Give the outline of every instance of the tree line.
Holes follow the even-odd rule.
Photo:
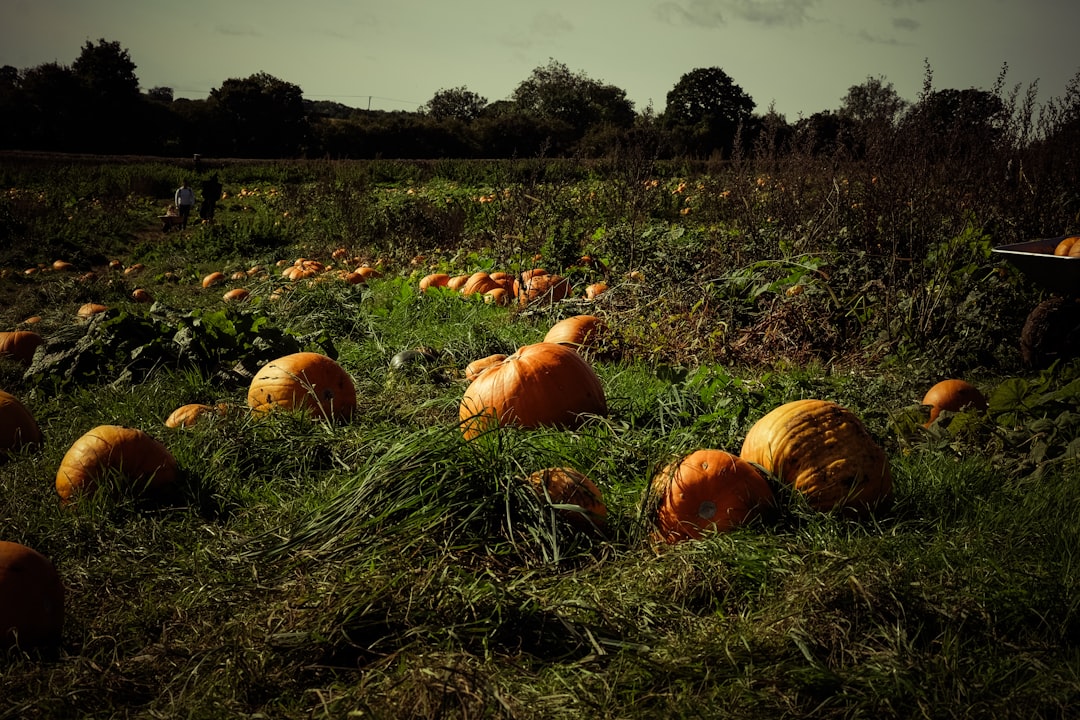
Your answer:
[[[48,63],[25,69],[0,67],[0,147],[11,150],[150,155],[178,157],[195,155],[243,158],[427,158],[605,157],[626,147],[645,147],[657,158],[729,158],[743,152],[840,154],[854,158],[916,145],[926,155],[977,155],[990,146],[1019,146],[1075,130],[1080,112],[1080,81],[1074,79],[1064,99],[1054,99],[1036,115],[1034,85],[1024,94],[1004,86],[1005,68],[993,90],[933,90],[929,67],[924,91],[916,103],[905,102],[884,78],[871,78],[849,89],[837,110],[819,112],[791,123],[770,108],[758,115],[754,100],[720,67],[696,68],[684,74],[667,94],[664,111],[636,110],[624,90],[573,71],[553,59],[520,82],[508,99],[490,102],[464,86],[440,90],[415,112],[364,110],[333,102],[305,100],[300,86],[261,72],[245,78],[226,79],[203,100],[175,98],[171,87],[141,90],[134,61],[117,41],[86,42],[72,65]]]

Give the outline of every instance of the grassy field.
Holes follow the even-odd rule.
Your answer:
[[[12,453],[0,466],[0,539],[29,545],[53,560],[66,590],[63,636],[56,646],[8,649],[0,660],[0,717],[419,717],[610,718],[711,717],[1076,717],[1080,703],[1080,360],[1025,368],[1017,344],[1026,314],[1048,294],[990,254],[991,246],[1026,239],[1025,222],[1050,210],[1013,211],[987,197],[958,201],[968,189],[948,184],[923,188],[876,168],[658,166],[627,159],[610,167],[563,162],[455,163],[233,163],[216,167],[227,189],[215,222],[162,234],[157,219],[185,169],[155,161],[7,159],[1,169],[0,330],[32,329],[48,340],[29,366],[0,356],[0,387],[20,398],[38,420],[46,442]],[[776,509],[731,532],[668,546],[651,541],[645,498],[651,477],[670,460],[702,447],[738,452],[751,425],[776,406],[802,397],[833,400],[854,412],[889,456],[893,501],[868,517],[819,512],[778,483]],[[468,362],[540,341],[557,319],[593,313],[609,324],[605,355],[588,357],[606,394],[608,413],[572,430],[503,428],[466,443],[457,424]],[[138,427],[167,445],[181,472],[165,497],[125,492],[119,477],[107,477],[104,491],[61,506],[53,484],[62,456],[79,436],[101,423]],[[255,418],[246,408],[251,374],[269,360],[302,349],[334,356],[356,384],[358,409],[348,421],[328,422],[288,411]],[[419,292],[419,278],[431,272],[522,271],[538,265],[570,279],[574,296],[558,303],[504,307],[449,291]],[[529,492],[523,477],[551,466],[574,466],[597,483],[609,512],[605,534],[582,533]],[[967,378],[989,397],[989,411],[948,413],[928,428],[920,401],[931,384],[953,375]],[[192,401],[230,406],[188,428],[165,428],[170,411]],[[303,257],[335,268],[292,283],[281,272]],[[367,263],[381,276],[355,285],[335,274]],[[221,295],[235,285],[251,290],[247,303],[226,304]],[[212,271],[245,275],[208,289],[200,281]],[[87,301],[111,308],[88,322],[75,316]],[[610,289],[593,301],[583,299],[584,286],[602,280]],[[398,352],[427,348],[420,362],[394,363]],[[148,289],[155,302],[134,302],[135,288]]]

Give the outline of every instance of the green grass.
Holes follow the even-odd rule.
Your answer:
[[[43,446],[17,452],[0,465],[0,537],[34,547],[54,561],[66,587],[66,621],[59,647],[5,653],[0,660],[0,717],[424,717],[615,718],[783,717],[1071,717],[1080,705],[1080,480],[1068,431],[1079,411],[1067,390],[1080,374],[1076,360],[1040,373],[973,365],[970,376],[989,392],[1021,375],[1039,390],[1008,415],[948,414],[936,428],[922,429],[917,401],[939,372],[932,358],[899,351],[878,362],[879,347],[799,361],[722,363],[726,346],[771,312],[723,295],[712,285],[624,282],[605,303],[502,309],[448,292],[418,293],[409,252],[393,258],[384,277],[362,286],[332,281],[298,285],[273,302],[278,271],[250,282],[255,300],[227,311],[198,281],[206,271],[330,254],[292,236],[254,247],[265,222],[254,211],[243,230],[203,230],[134,252],[148,267],[140,279],[162,303],[155,310],[129,301],[135,280],[105,271],[89,283],[49,272],[0,278],[5,326],[40,313],[40,331],[51,339],[88,332],[72,319],[79,302],[98,299],[116,307],[111,323],[77,355],[37,379],[0,357],[0,386],[23,398],[46,434]],[[804,397],[833,399],[856,412],[889,454],[895,493],[889,509],[865,520],[817,513],[785,491],[775,512],[729,534],[662,548],[651,543],[639,508],[650,478],[672,458],[703,446],[736,451],[754,421],[782,402]],[[620,334],[622,357],[595,361],[610,413],[573,430],[503,428],[465,443],[456,424],[467,362],[538,340],[558,318],[587,310],[602,314]],[[182,471],[176,492],[163,499],[101,494],[61,508],[52,485],[60,459],[79,434],[104,423],[138,426],[167,444]],[[356,382],[359,408],[351,421],[331,424],[288,412],[255,419],[247,411],[243,361],[288,346],[331,350]],[[610,513],[606,535],[576,533],[521,482],[533,470],[557,465],[576,466],[600,486]],[[188,402],[229,403],[234,410],[173,431],[162,423],[171,410]],[[425,262],[466,272],[492,254],[433,251]],[[433,350],[430,361],[393,369],[394,354],[420,346]],[[815,318],[828,293],[808,291],[804,318]],[[187,333],[188,355],[169,344],[182,325]],[[718,317],[739,325],[710,336]],[[836,301],[854,314],[854,295]]]

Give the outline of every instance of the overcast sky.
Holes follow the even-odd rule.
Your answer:
[[[773,107],[790,121],[824,110],[836,110],[849,87],[882,77],[907,101],[919,97],[928,63],[935,89],[991,89],[1004,63],[1009,67],[1005,86],[1038,84],[1041,102],[1064,95],[1067,83],[1080,71],[1080,0],[498,0],[14,0],[0,0],[0,64],[25,69],[49,62],[71,65],[86,42],[116,41],[129,52],[142,88],[172,87],[176,97],[204,98],[225,80],[264,72],[299,86],[307,99],[333,100],[355,107],[388,110],[414,110],[441,89],[464,86],[491,101],[506,99],[534,69],[555,60],[595,80],[622,88],[640,111],[650,103],[661,112],[666,95],[685,73],[697,68],[720,67],[755,101],[758,115]]]

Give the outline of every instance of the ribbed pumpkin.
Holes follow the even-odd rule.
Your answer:
[[[38,551],[16,542],[0,541],[0,649],[6,649],[16,645],[23,649],[51,644],[59,641],[64,619],[64,588],[60,577],[53,563]]]
[[[39,334],[32,331],[20,330],[0,332],[0,356],[8,357],[22,364],[30,364],[35,354],[37,348],[45,342],[44,338]]]
[[[37,444],[41,442],[43,437],[34,417],[18,398],[0,389],[0,460],[9,450],[16,450],[24,446]]]
[[[451,276],[445,286],[452,290],[460,291],[465,284],[467,283],[471,276],[467,274]]]
[[[235,288],[228,291],[223,294],[223,301],[233,303],[242,302],[250,298],[250,292],[244,288]]]
[[[726,532],[744,524],[774,504],[774,495],[762,473],[750,463],[731,453],[715,449],[699,449],[669,464],[657,473],[651,481],[646,506],[654,528],[654,537],[664,542],[674,543],[689,539],[698,539],[707,531]]]
[[[875,507],[891,496],[892,482],[887,456],[872,438],[859,418],[849,410],[833,402],[815,399],[805,399],[787,403],[772,410],[753,425],[745,438],[740,455],[745,460],[759,465],[805,496],[810,506],[821,511],[846,508],[861,512]]]
[[[566,345],[580,351],[596,347],[607,329],[605,323],[599,318],[593,315],[577,315],[560,320],[549,329],[544,338],[544,342],[551,342]]]
[[[422,278],[419,282],[419,290],[423,292],[432,287],[445,287],[450,280],[450,276],[445,273],[432,273]]]
[[[250,384],[247,400],[253,411],[260,413],[279,408],[290,410],[297,409],[306,409],[314,416],[319,416],[329,419],[341,419],[350,417],[357,406],[355,386],[349,374],[333,359],[321,354],[312,352],[299,352],[282,357],[267,363],[256,373]]]
[[[979,410],[986,410],[988,406],[987,399],[979,389],[964,380],[956,379],[947,379],[936,384],[929,389],[923,399],[921,404],[930,407],[930,416],[925,426],[929,427],[938,417],[942,410],[953,412],[958,412],[967,408],[973,408]]]
[[[156,439],[139,429],[113,425],[101,425],[92,429],[76,440],[62,458],[56,477],[55,485],[62,502],[66,503],[77,495],[91,494],[97,490],[98,483],[107,472],[114,470],[119,472],[135,491],[161,489],[173,483],[177,475],[177,463],[168,449]]]
[[[575,427],[580,423],[582,414],[607,415],[607,406],[602,386],[591,366],[569,347],[551,343],[538,343],[521,347],[513,354],[483,371],[467,388],[460,404],[459,415],[462,430],[467,440],[475,437],[494,424],[505,425],[511,424],[531,428],[543,426]]]
[[[477,294],[483,294],[489,291],[501,287],[498,283],[492,279],[487,272],[479,271],[470,275],[466,282],[462,285],[459,291],[462,295],[469,296]]]
[[[471,382],[475,380],[482,372],[490,367],[503,361],[508,357],[506,354],[497,353],[473,361],[466,366],[464,370],[465,379]]]
[[[227,279],[223,272],[218,271],[210,273],[203,278],[201,283],[203,288],[209,288],[224,283]]]
[[[520,304],[525,305],[541,303],[555,303],[565,298],[570,294],[571,288],[569,280],[558,275],[545,274],[541,275],[533,275],[518,285],[517,297]]]
[[[588,477],[576,469],[568,467],[551,467],[531,473],[526,480],[540,499],[553,505],[571,505],[580,508],[556,508],[556,512],[578,530],[603,530],[606,524],[607,508],[603,501],[601,491]]]

